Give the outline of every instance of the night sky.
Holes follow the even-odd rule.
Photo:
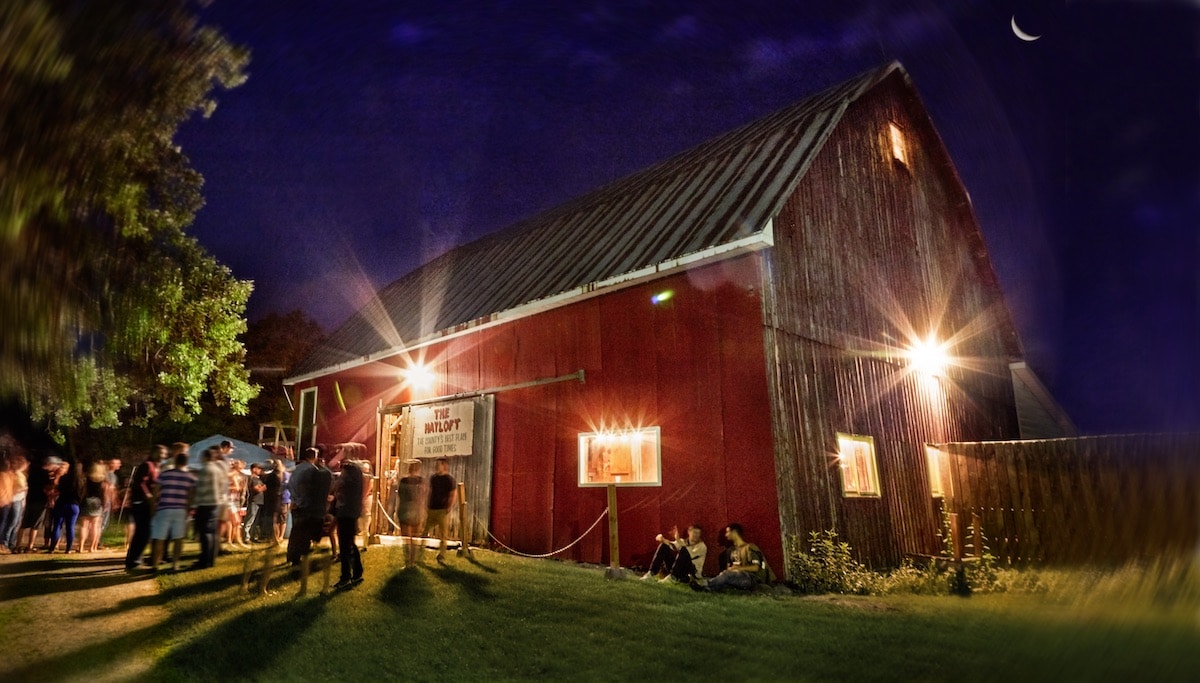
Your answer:
[[[253,52],[247,84],[223,95],[213,118],[188,124],[179,141],[207,182],[194,234],[239,277],[256,281],[249,317],[302,308],[331,331],[377,289],[445,250],[534,214],[896,58],[909,70],[968,190],[1030,363],[1085,433],[1200,429],[1200,37],[1200,4],[1194,0],[1123,2],[924,2],[902,1],[504,2],[486,3],[218,0],[204,16]],[[1024,43],[1009,28],[1014,15],[1022,30],[1042,38]]]

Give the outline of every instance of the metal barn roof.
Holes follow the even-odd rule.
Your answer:
[[[658,164],[553,209],[445,253],[381,289],[377,297],[353,315],[292,372],[291,383],[394,354],[461,326],[492,319],[495,315],[577,290],[585,290],[630,274],[723,246],[754,243],[788,197],[849,105],[896,72],[908,82],[908,75],[897,61],[815,95]]]

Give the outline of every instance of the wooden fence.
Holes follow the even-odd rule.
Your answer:
[[[941,477],[944,491],[943,508],[968,521],[978,515],[989,551],[1003,562],[1015,564],[1113,564],[1132,560],[1196,553],[1200,539],[1200,434],[1174,435],[1130,435],[1005,442],[954,443],[931,446],[931,456],[938,459],[931,475]]]

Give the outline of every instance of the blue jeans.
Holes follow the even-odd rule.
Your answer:
[[[730,588],[746,590],[752,590],[755,586],[756,581],[752,573],[731,570],[727,570],[714,577],[709,579],[706,586],[707,590],[714,591],[720,591]]]
[[[49,546],[52,551],[57,545],[62,527],[65,523],[66,550],[71,550],[74,544],[76,523],[79,515],[79,504],[57,504],[54,509],[53,524]]]
[[[11,547],[11,536],[22,513],[23,504],[23,500],[0,507],[0,546]]]

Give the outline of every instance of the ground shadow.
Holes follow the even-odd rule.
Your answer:
[[[56,556],[43,555],[40,559],[18,560],[0,563],[0,575],[38,573],[66,569],[76,568],[121,567],[122,558],[77,560]]]
[[[483,601],[491,601],[496,599],[497,595],[490,588],[491,580],[483,576],[474,573],[461,570],[448,564],[444,564],[431,568],[431,574],[440,580],[460,587],[472,600]]]
[[[493,567],[484,564],[479,561],[475,553],[467,553],[465,559],[471,564],[488,573],[495,574],[500,572]]]
[[[104,570],[99,572],[76,575],[54,575],[42,574],[20,578],[18,592],[16,584],[0,591],[0,602],[18,599],[25,596],[93,590],[142,581],[152,578],[150,573],[128,574],[122,568]]]
[[[380,601],[396,609],[405,610],[413,608],[430,601],[433,596],[427,577],[415,567],[397,571],[386,580],[378,595]]]
[[[279,643],[291,643],[315,623],[326,609],[329,596],[315,595],[308,599],[261,605],[207,630],[201,636],[180,643],[163,657],[146,676],[146,680],[175,680],[185,671],[190,678],[205,680],[272,680],[271,672],[286,649]]]

